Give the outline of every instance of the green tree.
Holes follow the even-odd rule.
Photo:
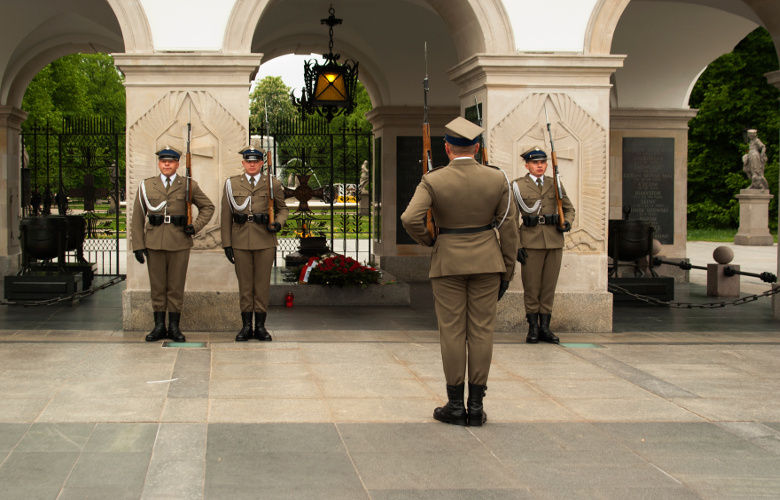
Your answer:
[[[250,94],[250,125],[252,128],[259,129],[265,121],[266,106],[267,106],[269,122],[273,123],[278,120],[284,121],[293,119],[297,113],[291,101],[290,96],[291,89],[285,85],[281,77],[267,76],[257,84]]]
[[[690,108],[699,108],[697,116],[690,121],[688,159],[688,227],[693,228],[737,228],[739,221],[739,205],[734,196],[751,184],[742,169],[742,154],[747,153],[746,130],[753,128],[759,130],[759,136],[766,145],[769,159],[765,171],[765,176],[775,197],[770,206],[770,226],[777,228],[778,148],[780,122],[778,108],[780,90],[766,81],[765,73],[779,69],[777,54],[769,33],[763,28],[757,28],[742,40],[731,53],[723,55],[711,63],[694,86],[689,101]]]
[[[28,118],[22,125],[22,130],[28,140],[25,144],[26,151],[32,156],[35,175],[34,186],[51,186],[56,192],[59,181],[58,166],[60,162],[59,153],[51,138],[47,150],[45,138],[39,136],[39,140],[32,139],[30,135],[36,127],[48,125],[56,132],[62,131],[63,119],[85,118],[111,120],[120,131],[124,128],[125,120],[126,99],[122,76],[115,66],[112,57],[107,54],[70,54],[54,61],[41,70],[29,84],[22,101],[22,109],[28,112]],[[94,157],[116,147],[116,141],[109,137],[102,137],[100,141],[83,138],[84,146],[72,146],[69,152],[68,165],[83,167],[87,150]],[[80,186],[85,172],[74,169],[63,169],[63,184],[67,187]],[[109,187],[109,169],[100,169],[92,173],[96,176],[96,184],[100,187]],[[119,153],[120,181],[124,181],[124,140],[119,141]],[[49,168],[48,173],[45,167],[48,159]]]

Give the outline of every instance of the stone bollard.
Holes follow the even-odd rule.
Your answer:
[[[729,277],[724,274],[724,269],[734,259],[734,253],[729,247],[721,246],[715,249],[713,253],[714,264],[707,264],[707,296],[728,297],[740,297],[740,275],[736,274]],[[740,267],[735,265],[731,265],[732,268],[739,272]]]

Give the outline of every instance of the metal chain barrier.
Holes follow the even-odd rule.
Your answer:
[[[763,297],[768,297],[780,293],[780,287],[776,287],[766,291],[759,295],[752,295],[729,301],[701,303],[687,303],[681,302],[665,301],[652,297],[636,294],[616,285],[609,284],[607,288],[609,292],[632,296],[636,300],[659,306],[668,306],[683,309],[692,309],[696,308],[705,309],[711,309],[724,307],[728,305],[732,305],[736,306],[755,301]]]
[[[38,301],[24,301],[16,302],[1,300],[0,305],[29,307],[34,306],[48,306],[68,301],[72,301],[78,299],[89,296],[99,291],[126,280],[126,276],[118,276],[101,285],[66,296]]]

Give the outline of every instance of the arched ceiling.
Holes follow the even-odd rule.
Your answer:
[[[5,1],[0,4],[0,19],[4,20],[0,35],[0,103],[19,107],[27,86],[37,72],[50,62],[65,55],[77,52],[91,53],[96,52],[123,52],[125,48],[121,28],[111,5],[105,0],[25,0],[21,1]]]
[[[614,106],[624,108],[687,108],[690,91],[701,73],[710,62],[725,53],[730,52],[741,39],[758,26],[759,16],[740,0],[632,0],[623,11],[614,33],[611,53],[616,54],[627,54],[624,64],[615,74],[612,101]]]
[[[350,59],[359,61],[359,79],[366,86],[374,106],[422,105],[422,81],[426,72],[425,43],[428,48],[427,68],[430,82],[429,105],[452,105],[458,99],[456,86],[449,81],[446,71],[459,61],[458,44],[445,21],[435,9],[443,7],[441,1],[407,0],[387,0],[380,2],[366,2],[362,0],[341,0],[335,7],[335,17],[343,19],[343,23],[334,27],[334,53],[341,54],[341,60]],[[264,53],[264,62],[285,54],[323,54],[328,52],[328,26],[321,24],[320,20],[327,18],[331,1],[313,0],[275,0],[268,4],[255,28],[251,46],[252,52]],[[468,1],[451,2],[451,7],[468,8]],[[484,38],[480,47],[484,52]]]

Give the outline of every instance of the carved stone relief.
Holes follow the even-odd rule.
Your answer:
[[[132,218],[132,209],[140,182],[144,179],[158,174],[156,151],[166,144],[186,152],[188,128],[186,124],[191,123],[192,133],[190,146],[193,178],[216,206],[216,213],[207,226],[194,237],[194,249],[210,249],[220,246],[220,236],[219,227],[222,187],[226,178],[241,172],[240,152],[246,144],[247,130],[208,92],[173,91],[166,94],[158,101],[140,118],[128,128],[128,166],[127,170],[128,202],[128,218]],[[183,152],[178,173],[185,176],[186,162]]]
[[[511,178],[523,177],[527,172],[520,154],[536,145],[550,153],[550,141],[545,114],[545,105],[550,123],[562,183],[576,210],[575,224],[566,239],[566,250],[584,253],[604,251],[605,239],[607,194],[606,130],[569,96],[565,94],[531,94],[506,115],[490,132],[491,162],[506,171]],[[546,175],[554,175],[551,159]]]

